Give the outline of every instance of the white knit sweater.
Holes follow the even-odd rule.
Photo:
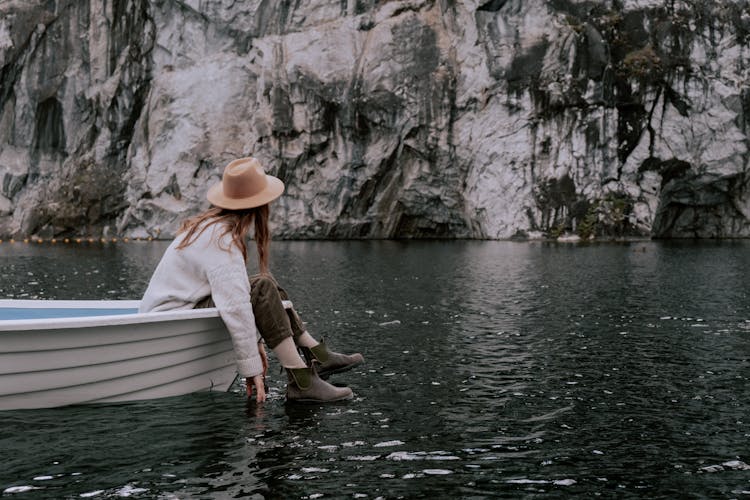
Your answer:
[[[214,302],[232,338],[238,369],[241,376],[250,377],[261,374],[263,369],[257,346],[258,336],[250,298],[250,286],[245,261],[239,249],[232,243],[231,235],[222,235],[226,226],[219,223],[210,226],[190,245],[180,250],[176,248],[182,241],[185,233],[178,236],[167,249],[153,275],[140,305],[140,312],[162,311],[194,308],[197,303],[210,295]]]

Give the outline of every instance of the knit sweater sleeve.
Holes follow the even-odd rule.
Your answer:
[[[210,286],[212,298],[231,336],[236,356],[238,371],[242,377],[251,377],[261,374],[263,370],[262,362],[258,351],[257,340],[258,336],[250,298],[250,286],[243,257],[235,247],[230,247],[229,251],[219,250],[222,254],[206,272]]]

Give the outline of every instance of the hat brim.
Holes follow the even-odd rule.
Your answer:
[[[218,207],[228,209],[235,210],[252,208],[264,205],[279,197],[284,191],[285,187],[283,182],[274,176],[266,175],[268,184],[264,190],[257,194],[246,198],[229,198],[224,195],[221,182],[210,187],[206,196],[209,202]]]

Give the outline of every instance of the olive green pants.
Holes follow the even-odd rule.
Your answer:
[[[285,309],[282,300],[289,300],[288,294],[270,274],[260,274],[249,277],[251,289],[250,298],[257,328],[259,333],[270,349],[274,348],[287,337],[292,337],[296,340],[305,330],[303,323],[293,308]],[[216,307],[210,296],[197,303],[196,308]]]

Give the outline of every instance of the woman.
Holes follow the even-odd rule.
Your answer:
[[[330,351],[324,344],[317,341],[305,330],[303,324],[293,309],[285,309],[282,301],[289,298],[268,272],[269,236],[269,203],[284,192],[284,184],[277,178],[266,174],[257,159],[241,158],[226,165],[221,182],[208,189],[207,197],[213,207],[199,215],[184,221],[175,240],[171,243],[157,267],[141,302],[141,312],[216,306],[232,338],[239,374],[246,378],[248,398],[255,390],[258,403],[266,400],[264,379],[268,366],[267,356],[258,334],[273,351],[288,374],[287,399],[291,401],[335,401],[349,399],[354,395],[349,388],[336,387],[322,380],[326,375],[347,370],[363,362],[362,354],[346,355]],[[246,270],[247,253],[246,238],[253,224],[260,274],[249,279]],[[302,350],[306,360],[299,355],[298,347]]]

